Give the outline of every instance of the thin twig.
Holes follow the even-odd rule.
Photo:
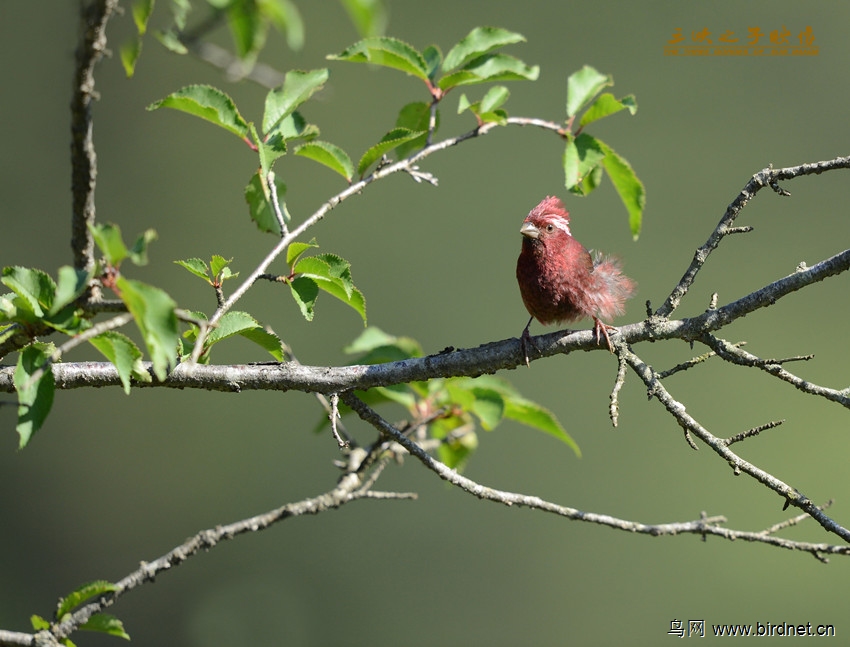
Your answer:
[[[619,406],[618,395],[625,381],[627,365],[623,357],[618,352],[617,356],[618,360],[618,369],[615,381],[610,397],[609,416],[612,422],[612,426],[616,428],[618,424],[619,410]]]
[[[677,307],[693,283],[698,273],[705,263],[711,253],[728,233],[739,233],[740,229],[732,226],[739,213],[746,205],[763,187],[770,186],[778,195],[787,196],[791,194],[779,187],[778,182],[812,174],[818,174],[829,170],[850,168],[850,157],[839,157],[832,160],[818,162],[780,169],[766,168],[754,175],[728,207],[724,215],[706,242],[697,250],[691,263],[682,278],[654,315],[660,318],[667,318]]]
[[[693,534],[701,536],[714,535],[730,540],[740,540],[763,543],[790,550],[808,552],[822,561],[825,554],[850,555],[850,546],[820,543],[800,542],[756,532],[732,530],[718,525],[727,522],[723,516],[708,517],[704,515],[694,521],[663,524],[646,524],[595,513],[590,513],[549,502],[538,497],[494,489],[476,482],[460,474],[434,458],[413,441],[385,420],[370,407],[349,391],[340,396],[362,419],[399,444],[439,477],[480,499],[496,502],[508,506],[522,506],[554,514],[574,520],[598,524],[630,532],[655,536],[667,536],[683,534]]]
[[[777,421],[772,421],[745,431],[728,438],[724,441],[727,446],[758,435],[763,431],[777,427],[784,423],[786,420],[779,420]]]
[[[433,154],[450,148],[470,139],[485,135],[500,125],[494,122],[490,122],[460,135],[429,145],[408,157],[395,163],[378,168],[369,175],[351,185],[325,202],[308,218],[282,238],[277,244],[260,262],[244,281],[231,295],[223,305],[219,306],[210,319],[210,324],[215,324],[251,287],[260,276],[265,274],[268,267],[294,241],[308,229],[320,221],[333,209],[346,199],[359,194],[370,184],[396,173],[401,172],[424,176],[416,167],[416,162]],[[563,128],[558,124],[543,120],[520,117],[512,117],[507,120],[506,125],[535,126],[561,133]],[[192,364],[197,364],[201,354],[205,336],[203,332],[196,340],[191,359]]]

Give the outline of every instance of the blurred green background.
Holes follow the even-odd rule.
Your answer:
[[[838,557],[825,566],[806,554],[694,536],[654,539],[485,503],[447,486],[413,460],[389,468],[379,487],[419,492],[419,501],[365,501],[228,542],[123,598],[114,609],[137,645],[656,645],[668,639],[671,619],[727,623],[832,623],[843,645],[850,630],[845,618],[849,561]],[[648,193],[643,235],[632,243],[624,210],[609,183],[586,200],[568,199],[575,234],[585,245],[619,255],[640,289],[622,322],[641,320],[646,299],[660,305],[740,188],[758,170],[848,155],[849,4],[824,1],[620,2],[391,1],[388,33],[421,48],[435,42],[445,51],[476,25],[491,24],[523,33],[529,41],[506,50],[542,68],[537,83],[511,83],[510,114],[563,120],[567,76],[586,63],[614,76],[616,95],[636,94],[640,111],[604,120],[592,131],[632,162]],[[13,407],[0,407],[0,628],[27,631],[29,614],[49,615],[58,596],[91,579],[115,580],[196,532],[327,491],[337,478],[333,440],[309,433],[321,413],[309,394],[217,393],[110,389],[59,392],[50,419],[28,448],[17,452]],[[438,189],[395,175],[341,205],[311,232],[322,246],[351,260],[354,280],[367,296],[370,324],[418,339],[427,352],[518,336],[527,318],[513,276],[524,214],[546,194],[564,195],[560,140],[539,130],[510,128],[428,158],[421,166],[439,177]],[[116,48],[133,33],[129,10],[108,25],[113,56],[97,69],[98,219],[120,224],[128,238],[151,226],[159,233],[149,265],[133,275],[164,287],[184,308],[213,310],[213,295],[171,260],[216,253],[235,258],[234,269],[247,274],[274,241],[251,226],[241,193],[257,163],[253,154],[225,132],[175,111],[145,112],[145,106],[188,83],[212,83],[232,94],[247,119],[259,120],[266,90],[247,83],[233,84],[196,59],[173,56],[149,38],[134,80],[124,78]],[[547,359],[505,375],[526,395],[551,407],[583,449],[582,459],[548,436],[508,422],[482,437],[466,474],[492,487],[534,494],[558,503],[649,523],[689,520],[704,512],[726,515],[732,528],[758,530],[786,518],[781,500],[745,476],[736,477],[709,449],[690,450],[676,425],[631,374],[621,395],[620,427],[612,430],[606,412],[617,361],[606,352]],[[76,3],[0,0],[0,68],[3,74],[0,264],[34,266],[50,271],[70,262],[69,102],[77,28]],[[723,437],[778,418],[787,423],[740,447],[741,454],[819,502],[835,497],[831,513],[846,526],[850,519],[846,456],[850,446],[846,413],[762,374],[714,362],[669,380],[668,387],[708,429]],[[723,303],[847,248],[847,174],[837,172],[787,183],[790,199],[764,190],[738,220],[756,232],[728,239],[711,259],[678,314],[703,312],[713,291]],[[273,36],[262,59],[280,70],[330,67],[330,84],[302,112],[354,158],[391,128],[402,104],[428,98],[419,82],[392,71],[323,60],[358,39],[338,3],[300,1],[308,38],[298,54]],[[815,359],[792,369],[817,383],[847,385],[847,278],[839,276],[737,322],[721,334],[765,358],[814,353]],[[308,365],[343,363],[341,348],[363,330],[358,315],[325,295],[308,325],[283,290],[259,284],[240,306],[273,327]],[[790,31],[792,43],[807,25],[812,27],[819,56],[673,57],[662,54],[674,31]],[[306,159],[285,158],[276,166],[297,222],[344,186],[340,178]],[[638,346],[637,352],[661,370],[704,350],[681,343]],[[237,341],[217,350],[216,362],[264,361],[261,351]],[[442,137],[469,130],[471,117],[454,115],[456,95],[442,106]],[[797,539],[836,542],[809,521],[783,534]],[[115,644],[115,639],[76,634],[77,645]],[[373,432],[352,419],[348,426],[365,441]],[[89,350],[67,359],[98,358]]]

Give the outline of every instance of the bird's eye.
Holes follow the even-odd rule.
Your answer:
[[[548,224],[546,228],[547,231],[551,233],[554,229],[554,227],[552,224]]]

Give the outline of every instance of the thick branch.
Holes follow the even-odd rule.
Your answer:
[[[97,171],[92,132],[92,102],[96,99],[94,75],[94,68],[106,50],[106,23],[118,4],[118,0],[96,0],[82,9],[81,24],[83,35],[76,53],[76,65],[73,95],[71,105],[71,130],[72,138],[71,149],[73,206],[71,243],[73,251],[75,267],[88,271],[94,268],[94,242],[88,227],[95,219],[95,204],[94,197]]]

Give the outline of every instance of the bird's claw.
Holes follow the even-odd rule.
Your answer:
[[[615,352],[614,346],[609,335],[609,330],[615,331],[617,329],[613,326],[604,323],[596,317],[594,317],[594,331],[598,345],[602,345],[603,336],[611,353]]]

